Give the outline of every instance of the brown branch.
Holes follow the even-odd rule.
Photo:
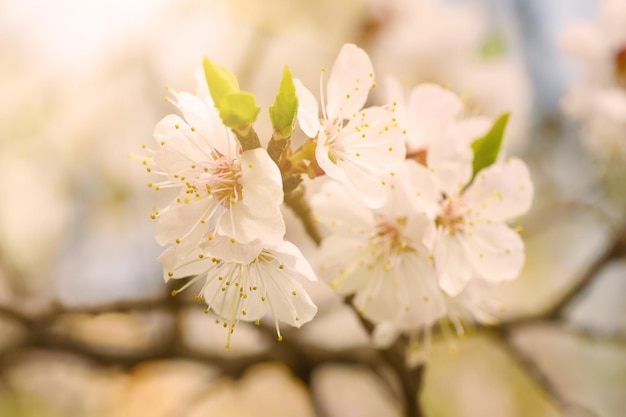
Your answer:
[[[292,192],[285,194],[284,202],[296,215],[302,222],[306,232],[319,247],[321,241],[321,237],[317,228],[317,226],[313,219],[311,209],[304,197],[305,189],[301,184]]]
[[[574,402],[564,397],[556,386],[531,356],[518,347],[513,340],[512,328],[499,328],[495,333],[500,337],[502,344],[511,358],[517,362],[518,364],[539,388],[548,396],[557,403],[560,413],[568,415],[570,412],[579,411],[585,411],[584,415],[594,416],[595,414],[581,405]]]
[[[405,336],[401,336],[387,349],[381,350],[380,354],[386,364],[391,368],[398,379],[401,387],[404,405],[407,417],[421,417],[424,415],[418,398],[422,385],[424,366],[419,365],[412,368],[407,366],[406,355],[408,351],[408,342]],[[372,336],[375,325],[365,318],[355,310],[355,313],[368,334]],[[344,301],[354,309],[351,302],[352,297],[349,297]]]
[[[542,315],[543,318],[550,319],[556,319],[560,317],[563,311],[569,304],[573,300],[591,284],[598,274],[606,265],[610,261],[626,255],[626,226],[623,226],[613,237],[612,243],[608,245],[606,250],[596,259],[588,269],[584,276],[563,295],[558,302]]]
[[[564,294],[551,306],[541,313],[517,318],[502,322],[499,327],[506,329],[540,320],[545,320],[555,321],[561,318],[564,310],[569,306],[571,302],[587,289],[597,276],[600,271],[612,260],[626,256],[626,224],[619,231],[614,234],[611,242],[606,248],[595,260],[588,268],[584,275]]]

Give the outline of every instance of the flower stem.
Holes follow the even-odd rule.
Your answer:
[[[304,197],[305,193],[305,189],[303,185],[300,185],[292,191],[285,194],[284,201],[287,206],[291,208],[296,215],[302,222],[306,232],[313,241],[319,246],[321,242],[321,238],[315,222],[313,219],[311,209]]]

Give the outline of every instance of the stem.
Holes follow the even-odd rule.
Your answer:
[[[379,351],[381,355],[387,364],[391,367],[399,381],[401,386],[405,409],[407,417],[420,417],[424,416],[418,397],[421,389],[423,377],[424,367],[423,363],[410,369],[406,364],[406,357],[408,342],[405,336],[401,336],[387,349]],[[355,310],[351,302],[353,297],[348,297],[343,301],[352,307],[367,333],[371,336],[374,330],[375,325],[365,318]]]
[[[272,160],[280,167],[281,165],[281,161],[284,151],[291,142],[291,138],[281,139],[277,139],[273,135],[268,144],[267,151]]]
[[[304,197],[305,191],[304,186],[300,185],[293,191],[285,194],[284,201],[287,206],[291,208],[296,215],[302,222],[306,232],[313,241],[319,246],[321,242],[321,237],[317,228],[317,226],[312,216],[311,209]]]
[[[241,145],[243,151],[254,149],[261,147],[260,141],[256,132],[251,125],[248,128],[241,131],[236,129],[232,129],[233,133],[235,134]]]
[[[497,333],[501,339],[503,345],[511,357],[515,360],[528,376],[532,379],[534,384],[541,388],[548,397],[556,402],[560,412],[567,414],[567,410],[583,409],[580,405],[565,399],[558,389],[533,358],[518,347],[513,340],[513,336],[509,328],[501,328]]]

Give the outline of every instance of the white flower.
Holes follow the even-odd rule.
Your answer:
[[[240,145],[221,121],[213,105],[187,93],[179,93],[177,105],[186,119],[173,115],[168,115],[157,124],[154,134],[157,145],[153,160],[167,180],[150,185],[157,189],[168,187],[181,187],[181,193],[168,207],[155,213],[152,217],[160,217],[155,237],[160,244],[172,243],[177,249],[180,256],[184,256],[202,240],[216,236],[227,236],[234,242],[248,243],[258,239],[268,243],[282,240],[286,228],[279,207],[283,200],[282,182],[279,170],[263,147],[242,152]]]
[[[564,30],[561,41],[563,50],[571,57],[582,65],[586,82],[593,86],[607,88],[615,86],[626,88],[626,3],[621,0],[603,0],[598,3],[597,19],[595,22],[583,21],[570,25]]]
[[[469,187],[447,195],[440,203],[440,210],[436,219],[438,227],[438,237],[435,249],[435,264],[438,270],[441,288],[452,296],[458,295],[472,278],[479,278],[492,283],[517,278],[524,263],[524,244],[518,233],[505,223],[523,214],[530,208],[533,194],[533,184],[526,166],[520,159],[510,159],[495,164],[479,172]]]
[[[368,45],[373,62],[379,73],[393,74],[405,85],[415,85],[421,83],[438,83],[463,96],[467,107],[494,118],[510,110],[511,116],[505,137],[505,146],[508,150],[510,146],[520,149],[528,140],[532,101],[532,83],[527,71],[525,61],[516,50],[516,31],[510,25],[494,29],[493,22],[489,23],[487,10],[476,3],[454,2],[443,0],[373,0],[384,8],[384,15],[380,17],[380,26]],[[500,39],[502,50],[486,57],[482,51],[495,39]],[[507,47],[502,42],[510,43],[512,47]]]
[[[581,79],[573,86],[565,97],[562,104],[564,112],[570,117],[583,122],[583,142],[587,150],[597,159],[604,162],[616,161],[618,167],[626,158],[626,3],[620,0],[606,0],[599,3],[597,18],[596,22],[579,22],[568,27],[564,32],[562,38],[562,47],[566,53],[580,64],[583,70]]]
[[[474,324],[493,325],[498,323],[496,315],[500,305],[492,295],[495,283],[473,278],[457,296],[450,296],[444,293],[445,315],[438,323],[430,323],[416,320],[400,322],[396,321],[388,321],[381,323],[376,326],[372,335],[372,343],[379,348],[388,348],[401,333],[408,336],[408,343],[406,356],[407,366],[413,366],[422,363],[427,359],[431,351],[433,328],[439,327],[443,336],[448,339],[454,337],[449,327],[459,336],[465,335],[465,328]]]
[[[359,313],[375,323],[387,321],[400,322],[416,321],[430,325],[443,314],[444,304],[431,259],[431,251],[434,234],[434,225],[425,212],[416,208],[414,198],[416,192],[409,183],[404,181],[414,170],[425,169],[412,161],[407,161],[402,170],[386,179],[389,196],[386,204],[378,210],[373,210],[348,197],[337,184],[331,182],[324,185],[321,193],[313,197],[311,204],[318,221],[328,226],[332,233],[322,241],[320,272],[341,295],[355,294],[353,303]]]
[[[180,289],[173,292],[173,296],[198,281],[205,280],[196,298],[204,300],[208,306],[206,312],[213,311],[222,321],[228,333],[226,347],[230,347],[230,335],[240,320],[259,323],[262,317],[270,313],[273,317],[279,342],[282,338],[278,321],[283,322],[298,328],[313,318],[317,310],[303,286],[299,283],[300,279],[316,280],[315,274],[302,254],[294,245],[287,241],[270,244],[265,244],[257,241],[248,244],[230,243],[226,237],[215,237],[216,244],[203,244],[198,246],[184,259],[179,260],[172,246],[159,257],[164,269],[165,280],[188,277],[193,277]],[[229,248],[227,253],[221,252],[223,248]],[[216,254],[226,255],[219,259]]]
[[[370,207],[379,207],[384,204],[386,192],[380,180],[403,161],[405,156],[405,150],[401,140],[402,134],[397,125],[392,111],[381,107],[373,107],[362,109],[366,101],[370,90],[374,85],[374,75],[371,61],[364,51],[352,44],[346,44],[342,48],[331,70],[326,90],[326,104],[322,93],[322,120],[318,115],[318,103],[313,95],[299,80],[295,80],[296,89],[299,100],[298,119],[302,129],[309,138],[317,137],[316,160],[321,169],[330,177],[340,182],[352,193],[360,198]]]
[[[473,154],[471,143],[486,133],[492,125],[492,121],[485,116],[463,117],[464,106],[461,100],[453,93],[435,84],[421,84],[412,89],[407,100],[404,100],[404,93],[397,81],[389,78],[386,83],[388,97],[396,101],[397,116],[400,126],[406,130],[406,141],[408,157],[416,159],[428,166],[435,175],[438,187],[446,194],[456,193],[464,185],[471,179]]]

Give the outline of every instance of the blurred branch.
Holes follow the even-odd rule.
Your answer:
[[[557,403],[561,413],[565,410],[571,408],[572,404],[565,400],[557,388],[533,359],[519,348],[515,343],[513,339],[512,329],[504,327],[499,329],[497,333],[501,339],[506,350],[510,357],[518,363],[523,370],[544,393]]]
[[[418,400],[418,396],[421,389],[424,366],[419,365],[412,368],[407,365],[406,354],[408,350],[408,342],[405,336],[401,336],[387,349],[381,350],[380,354],[384,361],[394,372],[400,383],[407,417],[420,417],[424,415],[421,409],[421,405]],[[355,313],[368,334],[372,336],[375,326],[356,311]],[[345,302],[352,307],[351,300],[352,297],[347,297]]]
[[[311,374],[318,366],[328,363],[352,363],[362,365],[379,372],[377,365],[384,365],[393,372],[398,381],[407,416],[418,417],[423,415],[418,398],[424,370],[423,366],[412,368],[406,367],[407,340],[401,336],[389,349],[378,351],[368,348],[337,351],[313,347],[300,342],[297,337],[287,337],[281,342],[274,341],[270,348],[262,352],[234,358],[198,351],[186,346],[177,323],[155,346],[130,352],[112,352],[74,337],[54,331],[53,327],[57,321],[71,314],[84,314],[129,313],[163,311],[177,315],[182,308],[198,305],[182,297],[165,297],[157,299],[119,302],[96,306],[68,307],[56,304],[35,314],[24,312],[10,306],[0,305],[0,315],[21,324],[27,332],[25,339],[9,350],[2,353],[2,366],[5,366],[26,349],[44,349],[68,352],[85,358],[100,366],[115,366],[127,370],[146,360],[186,358],[203,362],[211,362],[220,368],[223,373],[238,377],[251,365],[264,361],[279,361],[288,366],[296,376],[309,386]],[[539,316],[529,317],[503,323],[496,331],[510,353],[534,381],[564,409],[578,406],[564,400],[553,384],[536,363],[514,344],[513,335],[518,325],[558,320],[569,303],[587,288],[603,267],[612,260],[626,255],[626,225],[613,236],[612,241],[588,269],[583,277],[551,307]],[[358,314],[363,326],[370,335],[374,331],[374,325]],[[261,326],[258,328],[274,340],[274,329]]]
[[[540,314],[518,318],[504,322],[498,327],[503,331],[507,331],[513,327],[541,320],[550,320],[554,321],[560,319],[563,312],[571,302],[587,289],[590,284],[594,281],[598,274],[610,261],[626,256],[626,225],[623,225],[620,230],[615,233],[611,241],[606,248],[595,260],[589,267],[584,275],[556,301],[556,303]]]
[[[620,257],[626,256],[626,224],[613,236],[612,243],[608,245],[606,250],[598,257],[588,269],[585,275],[563,295],[559,301],[550,309],[541,316],[546,319],[559,319],[563,311],[569,304],[573,300],[591,284],[598,274],[605,266],[609,262]]]
[[[321,238],[316,224],[313,218],[311,209],[304,197],[305,193],[304,186],[300,185],[293,191],[285,194],[284,199],[285,204],[289,207],[300,220],[302,223],[308,236],[319,246],[321,243]]]
[[[549,321],[556,321],[562,318],[563,312],[572,301],[585,291],[598,275],[601,270],[612,260],[626,256],[626,225],[622,225],[621,229],[614,234],[612,241],[605,250],[590,266],[583,277],[564,294],[555,304],[541,315],[522,318],[504,323],[495,329],[509,353],[520,365],[539,387],[556,401],[562,412],[581,409],[581,406],[565,399],[536,362],[516,345],[513,339],[513,334],[516,328],[524,325]]]

